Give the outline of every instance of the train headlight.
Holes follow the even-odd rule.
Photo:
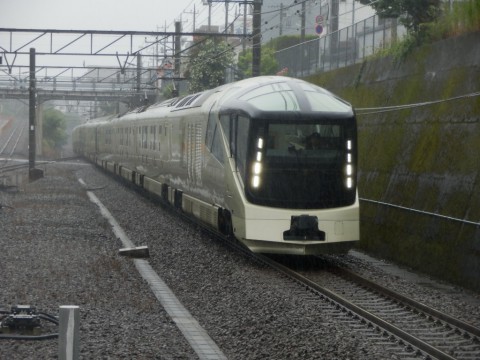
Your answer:
[[[258,188],[260,184],[260,177],[258,175],[254,175],[252,179],[252,184],[253,188]]]
[[[347,164],[346,167],[346,174],[348,177],[352,176],[353,172],[353,169],[351,164]]]
[[[262,167],[260,162],[255,162],[254,165],[253,169],[253,173],[256,175],[259,175],[261,172]]]
[[[346,181],[346,185],[347,189],[352,189],[353,187],[353,179],[351,177],[347,177]]]
[[[257,144],[257,148],[260,149],[264,148],[263,147],[263,138],[258,138]]]
[[[253,188],[258,188],[260,185],[260,175],[262,171],[262,151],[264,144],[263,138],[261,137],[260,136],[257,140],[256,147],[256,155],[255,160],[256,160],[253,165],[253,174],[251,182]]]
[[[345,185],[347,189],[351,189],[354,187],[354,183],[353,179],[354,171],[352,161],[353,157],[351,152],[353,148],[353,144],[351,140],[347,140],[346,143],[346,159],[345,174],[346,178],[345,179]]]

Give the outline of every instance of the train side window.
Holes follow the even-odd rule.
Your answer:
[[[220,121],[224,130],[224,131],[228,138],[229,150],[229,156],[234,158],[235,160],[236,167],[240,174],[242,179],[245,181],[245,177],[246,171],[245,172],[247,154],[248,136],[250,124],[250,119],[244,116],[239,116],[235,114],[230,114],[226,115],[222,115]]]
[[[142,148],[146,149],[148,148],[147,143],[148,145],[148,128],[147,126],[143,126],[142,129]]]
[[[229,146],[229,148],[231,144],[231,137],[232,139],[231,132],[231,119],[230,114],[224,114],[226,115],[221,115],[220,120],[224,133],[227,138]],[[230,157],[232,156],[232,150],[230,147],[229,152],[228,152],[227,156]]]
[[[236,136],[237,126],[238,124],[234,119],[236,120],[236,116],[232,115],[230,121],[230,131],[229,140],[231,156],[234,158],[235,158],[236,154]]]
[[[249,118],[242,116],[238,116],[236,123],[236,133],[235,140],[236,144],[235,146],[236,156],[235,156],[237,168],[242,178],[245,183],[247,150],[249,129],[250,123]]]
[[[151,140],[152,144],[152,149],[155,150],[156,150],[156,126],[152,126],[151,131],[151,132],[153,135],[153,139]]]
[[[211,112],[210,112],[207,124],[207,128],[206,132],[205,143],[206,147],[211,150],[213,145],[212,144],[214,138],[214,134],[216,129],[215,115]]]
[[[223,164],[224,162],[224,153],[222,144],[222,140],[220,135],[220,131],[218,127],[219,126],[216,126],[214,131],[213,140],[212,144],[211,151],[213,155],[219,162]]]
[[[161,141],[160,138],[163,132],[163,128],[160,124],[158,127],[158,131],[157,148],[159,152],[161,149],[160,145]]]

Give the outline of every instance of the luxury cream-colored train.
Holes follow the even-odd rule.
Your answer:
[[[254,252],[306,255],[325,253],[340,253],[348,251],[359,238],[359,205],[356,180],[357,162],[357,139],[355,113],[350,105],[322,88],[298,79],[274,76],[251,78],[203,92],[136,109],[121,116],[115,115],[92,120],[74,129],[73,138],[75,152],[89,159],[107,170],[152,193],[225,235],[235,237]]]

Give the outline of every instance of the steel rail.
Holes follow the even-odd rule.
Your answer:
[[[0,150],[0,154],[3,154],[5,150],[10,143],[10,142],[14,136],[16,132],[22,125],[20,124],[15,127],[10,134],[10,135],[7,140],[6,140],[4,145]],[[11,155],[11,154],[12,153],[8,154]]]
[[[348,277],[354,281],[375,291],[409,306],[449,324],[474,335],[480,338],[480,329],[470,324],[448,315],[410,298],[380,285],[355,273],[350,270],[335,266],[334,272]]]
[[[178,215],[189,222],[198,225],[201,229],[227,245],[241,252],[250,258],[274,269],[294,280],[301,285],[314,292],[318,293],[326,300],[337,305],[358,318],[361,318],[368,323],[372,324],[375,328],[392,334],[397,338],[404,342],[414,347],[418,352],[435,358],[441,360],[454,360],[455,358],[415,336],[414,336],[367,310],[355,304],[338,294],[321,286],[309,279],[268,257],[262,254],[253,253],[235,239],[228,238],[212,230],[202,223],[181,211],[170,206],[168,206],[165,200],[146,192],[146,190],[132,187],[137,191],[143,195],[149,197],[157,203],[169,211]],[[131,186],[131,184],[102,168],[99,168],[105,173]]]
[[[18,170],[24,168],[26,168],[30,165],[27,163],[23,164],[19,164],[9,165],[0,166],[0,174]]]
[[[440,360],[452,360],[456,359],[437,348],[410,334],[370,312],[358,306],[334,292],[323,287],[283,265],[263,255],[256,254],[258,258],[278,271],[319,293],[343,307],[347,310],[363,318],[378,327],[385,330],[415,347],[421,351]]]

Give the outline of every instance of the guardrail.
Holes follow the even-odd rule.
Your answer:
[[[368,56],[372,55],[376,50],[381,49],[390,43],[402,37],[406,34],[406,30],[404,26],[399,24],[396,19],[383,19],[376,15],[339,30],[320,37],[276,52],[275,56],[279,64],[280,68],[288,69],[288,76],[299,77],[310,75],[315,73],[328,71],[361,62]]]

